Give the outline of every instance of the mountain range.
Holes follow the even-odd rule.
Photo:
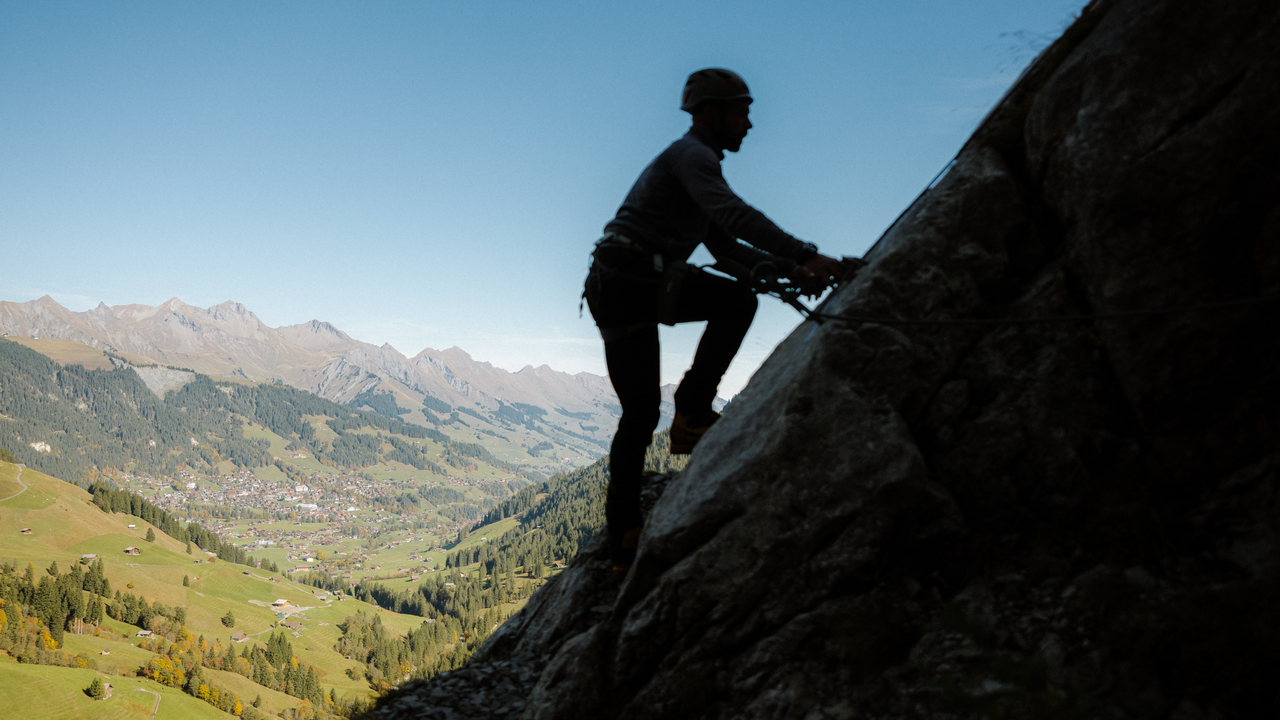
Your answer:
[[[103,303],[88,311],[73,312],[47,296],[21,303],[0,301],[0,333],[21,337],[62,339],[86,345],[130,360],[188,369],[213,376],[234,377],[252,381],[284,383],[341,403],[364,407],[360,400],[389,392],[407,422],[431,423],[422,404],[439,401],[454,407],[494,412],[502,405],[525,404],[543,408],[568,428],[603,441],[611,435],[620,407],[607,377],[584,372],[569,375],[544,365],[511,372],[477,360],[460,348],[425,349],[410,358],[389,344],[379,346],[357,340],[328,322],[318,321],[271,328],[241,303],[229,301],[206,308],[191,306],[175,297],[158,306],[135,304],[109,306]],[[663,387],[663,424],[673,415],[672,386]]]

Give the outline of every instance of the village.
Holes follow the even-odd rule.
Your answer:
[[[378,478],[366,473],[312,473],[305,476],[263,479],[261,471],[242,470],[220,475],[202,476],[182,469],[173,478],[123,472],[111,478],[186,522],[197,522],[268,566],[297,577],[314,572],[330,578],[329,586],[351,587],[363,580],[403,580],[412,582],[443,567],[445,554],[476,522],[455,519],[456,508],[424,506],[417,514],[407,513],[400,504],[387,504],[388,500],[415,487],[401,480]],[[136,554],[142,549],[133,547],[123,549],[124,554]]]

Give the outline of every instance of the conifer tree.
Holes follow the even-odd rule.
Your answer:
[[[152,528],[148,528],[147,533],[145,539],[149,542],[154,542],[156,536]]]
[[[105,693],[105,688],[99,677],[94,677],[89,687],[85,691],[88,696],[94,699],[100,699],[104,697]]]
[[[190,581],[189,576],[184,574],[183,583],[182,583],[184,587],[189,587],[190,585]]]

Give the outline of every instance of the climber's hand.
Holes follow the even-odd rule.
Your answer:
[[[819,295],[838,280],[840,267],[839,262],[833,258],[821,254],[817,254],[804,264],[795,265],[790,278],[800,286],[804,294],[815,296]]]

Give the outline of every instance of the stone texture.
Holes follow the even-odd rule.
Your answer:
[[[1070,322],[988,325],[803,324],[777,349],[652,508],[631,574],[619,585],[594,544],[491,638],[464,673],[503,672],[521,679],[524,718],[926,718],[991,717],[1217,718],[1276,716],[1277,706],[1280,428],[1280,302]],[[941,320],[1107,314],[1277,296],[1280,287],[1280,4],[1119,0],[1093,3],[1030,67],[975,133],[944,177],[912,205],[867,255],[869,265],[823,308],[845,316]],[[390,699],[377,712],[397,717],[412,699],[429,718],[452,707],[432,682]]]

